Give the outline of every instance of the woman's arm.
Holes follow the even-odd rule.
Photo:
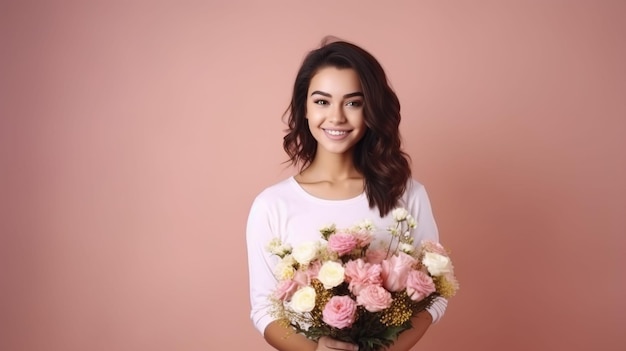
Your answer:
[[[317,343],[307,338],[300,334],[295,333],[294,330],[284,326],[278,321],[272,321],[266,328],[264,332],[264,338],[271,346],[280,351],[324,351],[328,350],[351,351],[356,351],[359,349],[356,345],[336,340],[326,337],[322,337]]]
[[[325,351],[329,350],[350,351],[358,350],[356,345],[335,340],[324,336],[316,343],[297,333],[292,329],[283,325],[270,314],[271,306],[269,296],[277,284],[272,272],[273,262],[271,262],[271,256],[264,247],[276,236],[272,233],[271,222],[272,216],[265,201],[257,196],[250,211],[246,232],[250,284],[251,308],[251,317],[257,329],[262,332],[265,339],[270,345],[280,351]]]
[[[305,351],[315,351],[318,344],[313,341],[308,339],[301,334],[297,334],[294,330],[284,326],[278,321],[272,321],[266,328],[264,332],[264,337],[268,344],[280,351],[300,350]]]
[[[339,341],[325,337],[321,338],[318,343],[308,339],[302,335],[296,333],[291,329],[284,326],[279,321],[274,321],[269,324],[265,330],[264,335],[265,340],[273,347],[280,351],[312,351],[335,350],[355,351],[359,349],[356,345]],[[423,311],[412,317],[412,328],[401,333],[396,341],[385,351],[408,351],[421,339],[432,323],[433,319],[431,315],[428,311]]]

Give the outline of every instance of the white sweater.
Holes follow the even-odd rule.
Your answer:
[[[267,252],[266,248],[271,239],[277,237],[284,243],[289,243],[294,247],[303,242],[321,240],[320,228],[327,224],[335,223],[338,228],[346,228],[369,218],[375,225],[375,240],[372,245],[388,243],[390,237],[386,229],[394,223],[390,213],[382,219],[377,208],[370,209],[365,192],[353,198],[344,200],[326,200],[315,197],[305,191],[294,178],[290,177],[266,189],[257,196],[252,205],[247,224],[247,240],[251,309],[251,318],[256,328],[263,333],[267,325],[275,319],[269,312],[269,298],[278,283],[272,272],[278,258]],[[405,193],[397,206],[406,208],[417,220],[418,225],[413,234],[416,245],[423,240],[438,241],[438,232],[427,193],[423,185],[414,180],[410,180]],[[448,302],[442,298],[438,298],[429,309],[435,323],[443,316]]]

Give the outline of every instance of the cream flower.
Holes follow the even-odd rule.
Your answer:
[[[371,219],[365,219],[357,225],[359,229],[367,230],[369,231],[374,230],[375,227]]]
[[[322,283],[326,289],[330,289],[335,287],[339,285],[344,282],[345,270],[343,266],[340,263],[332,261],[326,261],[322,266],[318,274],[318,278]]]
[[[414,243],[413,242],[413,237],[412,239],[410,231],[407,231],[403,234],[402,238],[402,242],[410,244]]]
[[[273,238],[268,244],[266,248],[272,254],[276,255],[280,257],[283,257],[288,254],[291,253],[292,247],[288,244],[283,244],[279,238]]]
[[[387,230],[389,231],[391,235],[395,237],[399,236],[400,232],[399,232],[397,227],[395,226],[390,226]]]
[[[300,244],[293,249],[292,255],[295,260],[302,265],[307,265],[313,260],[317,257],[319,247],[317,242],[306,242],[301,244]]]
[[[430,274],[434,276],[439,276],[444,274],[451,273],[453,269],[451,261],[449,257],[439,254],[431,252],[426,252],[423,257],[422,262],[427,268]]]
[[[414,217],[409,214],[406,218],[409,228],[414,229],[416,228],[418,224]]]
[[[320,228],[320,233],[321,233],[323,238],[327,240],[330,235],[336,232],[336,228],[335,224],[329,224]]]
[[[392,211],[392,215],[394,219],[396,222],[400,222],[405,220],[409,214],[407,210],[403,208],[397,208]]]
[[[415,249],[413,245],[406,243],[400,243],[399,245],[399,249],[400,251],[410,255],[411,254],[413,253]]]
[[[295,274],[295,270],[294,265],[296,262],[291,255],[286,255],[282,260],[278,262],[274,268],[273,272],[275,277],[280,280],[284,280],[293,278]]]
[[[333,223],[329,224],[327,224],[321,227],[320,230],[322,232],[334,232],[336,229],[336,225]]]
[[[315,306],[315,299],[316,297],[315,288],[308,286],[301,288],[294,293],[291,300],[290,305],[291,309],[298,313],[304,313],[309,312],[313,310]]]

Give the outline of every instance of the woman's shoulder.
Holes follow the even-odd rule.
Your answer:
[[[418,199],[427,199],[428,197],[424,184],[414,178],[408,178],[407,183],[404,195],[405,201],[413,200]]]
[[[291,176],[271,185],[265,188],[256,196],[255,201],[272,201],[278,198],[284,197],[287,194],[293,193],[295,179]]]
[[[424,190],[424,184],[417,180],[417,179],[410,177],[407,181],[406,190],[407,194],[409,192],[419,192]]]

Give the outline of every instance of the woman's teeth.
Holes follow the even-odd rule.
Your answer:
[[[326,131],[328,134],[337,136],[346,134],[347,132],[348,131],[331,130],[326,130]]]

